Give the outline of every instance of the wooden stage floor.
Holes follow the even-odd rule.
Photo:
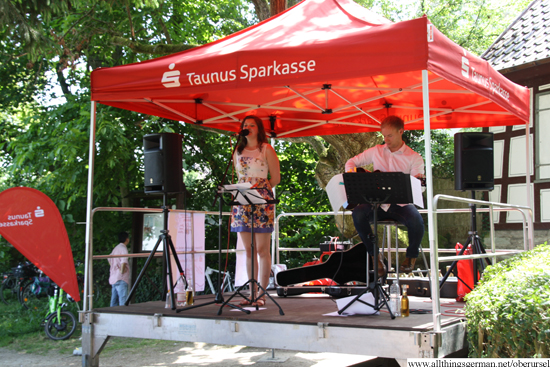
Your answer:
[[[195,304],[204,306],[178,312],[165,307],[165,303],[161,301],[148,302],[123,306],[100,308],[95,308],[93,312],[109,314],[150,315],[161,314],[165,317],[230,320],[245,322],[249,321],[256,322],[313,325],[323,323],[333,326],[360,328],[371,328],[393,330],[425,332],[433,329],[432,303],[429,298],[409,297],[411,313],[409,317],[398,317],[392,320],[389,313],[385,307],[381,309],[379,315],[327,316],[327,314],[337,312],[338,308],[335,300],[325,294],[307,294],[296,296],[281,297],[273,292],[269,293],[282,309],[285,315],[280,315],[278,307],[268,298],[265,306],[256,311],[253,307],[248,308],[253,312],[248,314],[228,306],[224,307],[221,315],[217,315],[221,304],[207,304],[214,301],[214,295],[199,296],[195,297]],[[458,302],[453,299],[441,299],[441,321],[442,327],[458,322],[464,321],[463,302]],[[237,296],[230,301],[236,305],[242,298]],[[228,300],[232,293],[224,294],[224,300]]]

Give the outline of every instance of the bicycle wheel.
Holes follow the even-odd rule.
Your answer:
[[[8,304],[10,304],[16,301],[18,297],[17,293],[17,280],[14,278],[7,278],[2,284],[0,290],[0,297],[3,303]]]
[[[22,289],[21,293],[20,302],[25,309],[28,309],[33,311],[40,310],[47,308],[47,295],[43,294],[37,295],[33,293],[34,288],[33,287],[34,282],[28,282]]]
[[[62,311],[59,319],[57,315],[57,312],[53,313],[47,317],[47,320],[45,324],[45,332],[48,337],[53,340],[64,340],[70,337],[74,332],[76,328],[77,324],[75,316],[71,312],[67,311]]]

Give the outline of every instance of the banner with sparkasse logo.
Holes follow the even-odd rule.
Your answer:
[[[79,302],[80,297],[71,247],[63,220],[54,202],[46,195],[35,189],[24,187],[16,187],[0,192],[0,234],[30,261],[38,267],[57,284]]]

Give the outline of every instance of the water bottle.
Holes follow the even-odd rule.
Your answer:
[[[165,307],[166,308],[170,308],[172,307],[171,302],[171,297],[170,290],[168,290],[166,298]]]
[[[400,315],[401,304],[400,299],[400,292],[398,282],[399,281],[395,280],[390,287],[390,309],[392,313],[395,317],[399,317]]]

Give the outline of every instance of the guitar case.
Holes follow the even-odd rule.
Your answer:
[[[345,251],[339,251],[332,253],[325,263],[281,271],[277,275],[277,284],[284,287],[291,285],[304,283],[320,279],[328,278],[340,285],[354,281],[366,283],[366,268],[367,254],[366,247],[360,243]],[[370,256],[368,256],[369,268],[372,272],[373,265]],[[370,282],[374,281],[374,277],[372,273],[370,275]]]

